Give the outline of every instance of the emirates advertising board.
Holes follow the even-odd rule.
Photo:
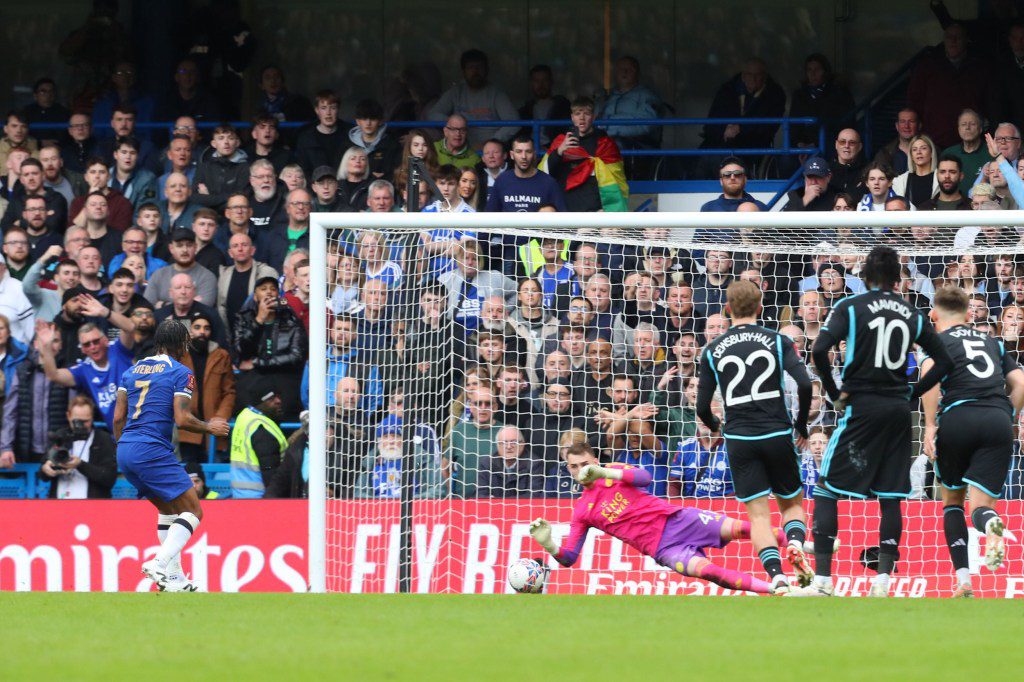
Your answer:
[[[140,574],[140,565],[156,552],[156,513],[148,503],[132,501],[3,501],[0,510],[0,591],[147,591],[155,588]],[[567,533],[572,508],[567,501],[515,500],[418,501],[414,506],[411,534],[411,589],[416,592],[475,593],[506,593],[505,568],[519,557],[539,557],[542,553],[528,536],[529,522],[541,516],[550,520],[560,536]],[[207,502],[200,531],[183,553],[183,567],[205,592],[299,592],[308,590],[308,522],[306,502],[289,500],[222,501]],[[400,544],[399,503],[388,501],[328,501],[328,590],[342,592],[394,592],[398,591]],[[547,594],[736,595],[733,591],[670,572],[617,540],[592,530],[574,568],[555,567],[547,580]],[[938,502],[906,502],[903,544],[890,592],[896,597],[943,597],[952,591],[952,571],[942,534],[942,508]],[[837,595],[866,596],[874,572],[867,566],[877,542],[877,504],[851,501],[840,503],[842,545],[836,553],[834,571]],[[972,529],[969,546],[975,594],[995,598],[1024,598],[1024,551],[1017,540],[1007,540],[1006,562],[996,573],[983,568],[983,538]],[[762,570],[749,542],[734,542],[722,550],[708,550],[709,559],[759,576]],[[1000,507],[1009,530],[1024,529],[1024,501],[1008,501]],[[740,504],[732,499],[699,501],[698,508],[743,518]]]

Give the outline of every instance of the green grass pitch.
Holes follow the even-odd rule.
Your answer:
[[[1006,600],[800,599],[716,597],[570,597],[550,595],[466,596],[451,595],[89,594],[4,593],[0,595],[1,678],[5,680],[101,679],[330,680],[708,680],[975,679],[1014,679],[1024,665],[1024,610],[1019,602]]]

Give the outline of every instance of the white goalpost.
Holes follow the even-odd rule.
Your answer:
[[[678,503],[745,519],[742,506],[731,493],[727,447],[704,433],[692,409],[700,349],[725,328],[724,288],[732,278],[751,279],[764,290],[763,324],[790,336],[810,367],[809,348],[832,303],[864,288],[858,274],[863,257],[874,244],[891,244],[904,260],[903,295],[925,311],[942,283],[960,283],[972,296],[972,319],[1024,359],[1024,211],[921,212],[612,213],[335,213],[311,215],[309,398],[309,589],[314,592],[508,592],[505,569],[518,558],[544,555],[528,536],[528,522],[541,515],[564,537],[576,489],[560,457],[568,443],[588,441],[603,462],[620,461],[652,471],[651,492]],[[933,467],[921,453],[921,407],[914,406],[911,499],[903,503],[904,533],[892,591],[899,596],[948,596],[953,572],[942,532],[942,514]],[[674,573],[610,538],[592,531],[574,568],[553,567],[547,592],[564,593],[727,594],[728,590]],[[837,594],[866,595],[877,556],[877,503],[842,499],[835,569]],[[1015,540],[1008,541],[1006,565],[993,574],[984,568],[978,534],[971,528],[970,553],[976,594],[992,597],[1024,597],[1024,552]],[[824,446],[839,418],[817,386],[810,449],[799,454],[806,490],[812,489]],[[1018,437],[1000,511],[1015,536],[1024,539],[1024,474]],[[763,576],[750,542],[735,542],[708,555],[717,562]],[[908,373],[920,364],[912,352]]]

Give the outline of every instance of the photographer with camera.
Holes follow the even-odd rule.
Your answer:
[[[48,497],[58,499],[109,499],[117,477],[116,446],[110,434],[105,431],[93,429],[94,402],[84,395],[78,395],[70,401],[67,416],[68,426],[50,433],[50,447],[41,466],[40,475],[42,479],[52,481]]]

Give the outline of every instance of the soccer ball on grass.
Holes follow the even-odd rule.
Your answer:
[[[513,590],[519,593],[539,593],[543,591],[547,575],[549,571],[542,563],[534,559],[522,558],[508,567],[507,576],[509,584]]]

